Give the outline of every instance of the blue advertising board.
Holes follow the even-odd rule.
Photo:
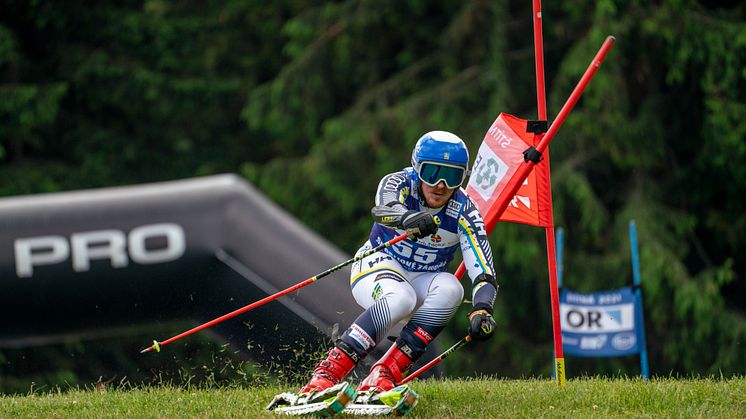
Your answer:
[[[644,343],[643,332],[639,326],[642,322],[638,317],[640,300],[631,286],[619,289],[586,294],[578,293],[563,289],[560,294],[560,310],[563,348],[566,354],[587,357],[613,357],[639,354]]]
[[[562,229],[558,229],[556,237],[556,248],[558,283],[560,290],[560,309],[563,349],[565,354],[583,357],[613,357],[639,354],[641,374],[645,380],[649,380],[649,371],[645,333],[640,268],[640,262],[635,221],[630,221],[629,226],[630,246],[634,287],[626,287],[621,289],[585,294],[578,293],[562,288],[563,272],[563,243],[564,233]]]

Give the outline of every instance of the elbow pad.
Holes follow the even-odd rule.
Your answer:
[[[397,227],[400,225],[403,214],[407,211],[405,207],[398,203],[393,203],[393,205],[383,205],[375,206],[371,209],[371,213],[375,222],[390,227]]]

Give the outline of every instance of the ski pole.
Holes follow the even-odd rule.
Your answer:
[[[215,325],[238,315],[246,312],[263,305],[278,298],[308,285],[350,264],[355,262],[393,245],[401,241],[410,235],[419,232],[410,230],[378,246],[337,265],[325,271],[303,281],[286,289],[269,296],[200,325],[160,342],[155,340],[151,346],[140,351],[141,354],[153,350],[160,352],[161,347],[197,332]]]
[[[444,352],[442,354],[403,379],[398,385],[401,385],[407,383],[432,367],[436,365],[449,356],[458,349],[465,345],[472,340],[471,336],[467,335],[451,347]]]

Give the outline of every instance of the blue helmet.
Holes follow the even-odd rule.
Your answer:
[[[440,180],[445,181],[447,187],[452,189],[460,186],[467,175],[469,159],[468,149],[462,140],[454,134],[444,131],[431,131],[422,136],[416,144],[412,153],[412,165],[420,180],[431,186],[435,186]]]

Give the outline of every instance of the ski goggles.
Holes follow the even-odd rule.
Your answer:
[[[420,180],[429,186],[434,187],[442,180],[450,190],[460,187],[465,177],[465,169],[461,167],[427,162],[423,162],[418,173]]]

